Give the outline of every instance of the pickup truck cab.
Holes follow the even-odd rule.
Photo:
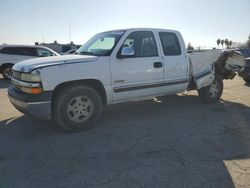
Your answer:
[[[161,29],[141,29],[131,29],[110,31],[97,34],[76,51],[77,55],[69,55],[28,60],[16,64],[13,68],[12,86],[9,87],[8,93],[11,103],[20,111],[26,114],[42,119],[53,119],[59,127],[69,131],[79,131],[86,130],[92,127],[101,115],[102,107],[106,105],[128,101],[141,100],[156,96],[173,94],[188,90],[194,89],[198,90],[201,101],[208,103],[215,103],[220,99],[223,88],[223,84],[222,79],[235,76],[232,70],[225,70],[226,61],[234,62],[235,52],[230,52],[226,57],[222,51],[214,50],[216,51],[208,52],[187,55],[186,49],[183,38],[178,31]]]

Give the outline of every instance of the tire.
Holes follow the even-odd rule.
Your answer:
[[[250,78],[243,78],[246,83],[246,84],[250,84]]]
[[[7,64],[9,65],[4,65],[2,69],[2,74],[5,79],[10,80],[12,75],[12,66],[14,65]]]
[[[99,94],[93,89],[87,86],[79,86],[75,85],[77,86],[67,87],[62,89],[60,94],[56,96],[54,101],[53,106],[52,116],[57,125],[61,128],[67,131],[74,132],[78,132],[87,130],[93,127],[99,118],[101,114],[102,108],[102,102]]]
[[[223,91],[223,82],[222,78],[218,75],[215,75],[215,79],[214,80],[209,86],[199,89],[198,92],[201,102],[208,104],[218,103],[217,102],[219,101]]]

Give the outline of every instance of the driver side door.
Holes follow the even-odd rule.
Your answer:
[[[161,88],[163,80],[163,66],[161,57],[159,56],[158,47],[155,38],[155,34],[151,31],[134,31],[129,33],[123,42],[118,51],[115,55],[111,56],[110,62],[111,64],[111,75],[113,98],[113,102],[118,102],[144,97],[153,96],[162,93],[162,89]],[[126,52],[130,51],[127,55],[122,54],[124,48]]]

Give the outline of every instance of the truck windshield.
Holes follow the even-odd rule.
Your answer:
[[[109,56],[112,52],[118,42],[124,33],[126,31],[110,31],[112,32],[107,32],[98,34],[93,37],[82,46],[76,51],[76,54],[90,55],[99,56]]]

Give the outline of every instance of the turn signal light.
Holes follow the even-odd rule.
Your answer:
[[[43,92],[42,88],[31,88],[31,93],[34,94],[41,94]]]
[[[43,92],[42,88],[35,88],[21,87],[21,91],[25,92],[23,93],[34,94],[41,94]]]

